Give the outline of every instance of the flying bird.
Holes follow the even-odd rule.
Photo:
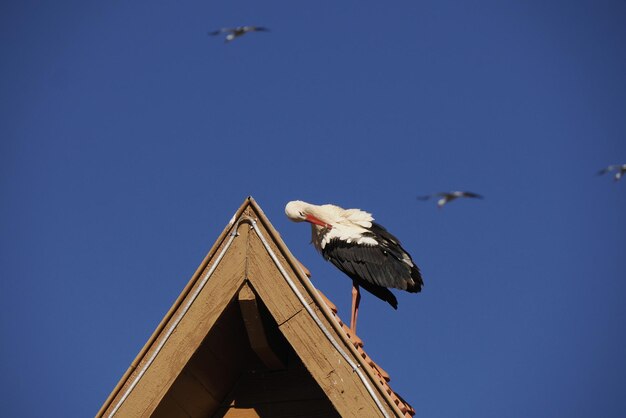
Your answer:
[[[422,200],[427,200],[433,197],[438,197],[439,199],[437,203],[438,208],[442,208],[445,204],[454,200],[458,198],[476,198],[483,199],[483,196],[475,193],[464,191],[454,191],[450,192],[444,192],[432,194],[433,195],[418,196],[417,199]]]
[[[264,27],[254,26],[239,26],[241,27],[229,28],[222,28],[215,31],[209,32],[209,35],[215,36],[220,34],[227,33],[225,40],[225,44],[249,32],[262,31],[266,32],[270,30]]]
[[[612,171],[616,171],[614,178],[615,181],[619,181],[621,178],[626,172],[626,164],[621,164],[623,165],[610,165],[607,167],[601,170],[596,174],[601,175],[603,175]]]
[[[296,222],[308,221],[312,228],[312,243],[322,256],[353,280],[351,320],[351,329],[355,334],[360,298],[360,286],[396,309],[398,304],[396,297],[388,288],[394,288],[416,293],[421,291],[423,284],[421,273],[409,254],[403,249],[398,239],[375,221],[371,214],[359,209],[345,209],[331,204],[321,205],[310,204],[302,201],[290,201],[285,208],[285,212],[289,219]]]

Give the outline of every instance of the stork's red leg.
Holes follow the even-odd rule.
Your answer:
[[[352,297],[351,325],[352,334],[356,336],[356,326],[358,313],[358,309],[360,301],[360,293],[359,286],[356,280],[353,280]]]

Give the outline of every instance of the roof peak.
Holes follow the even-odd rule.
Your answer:
[[[137,416],[161,408],[167,397],[176,397],[176,390],[185,374],[181,371],[192,364],[194,354],[210,334],[219,328],[219,318],[238,299],[237,295],[246,285],[266,308],[276,326],[341,416],[347,416],[356,406],[368,416],[401,417],[411,413],[412,409],[387,386],[388,375],[365,354],[359,339],[347,333],[333,306],[313,285],[307,276],[307,271],[290,252],[256,201],[249,195],[240,206],[191,279],[96,416]],[[341,391],[356,396],[337,396],[337,381],[341,382]],[[215,405],[205,406],[203,411],[213,411],[222,400],[217,398]]]

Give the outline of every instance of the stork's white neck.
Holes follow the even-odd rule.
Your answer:
[[[372,226],[373,218],[370,213],[357,209],[346,209],[333,205],[328,204],[324,205],[315,205],[300,201],[293,201],[288,203],[285,210],[288,217],[297,222],[307,221],[312,225],[312,237],[311,242],[320,253],[325,247],[327,243],[334,239],[338,239],[350,243],[365,245],[377,245],[377,241],[366,234]]]

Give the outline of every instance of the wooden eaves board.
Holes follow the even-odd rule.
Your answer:
[[[330,311],[256,202],[249,196],[238,210],[179,297],[102,407],[96,417],[146,417],[152,415],[223,312],[246,282],[250,285],[271,314],[281,332],[341,417],[405,417],[335,320]],[[321,329],[326,328],[328,334],[362,373],[357,373]],[[295,292],[297,291],[319,320],[318,325]],[[289,277],[296,291],[288,283],[283,272]]]

